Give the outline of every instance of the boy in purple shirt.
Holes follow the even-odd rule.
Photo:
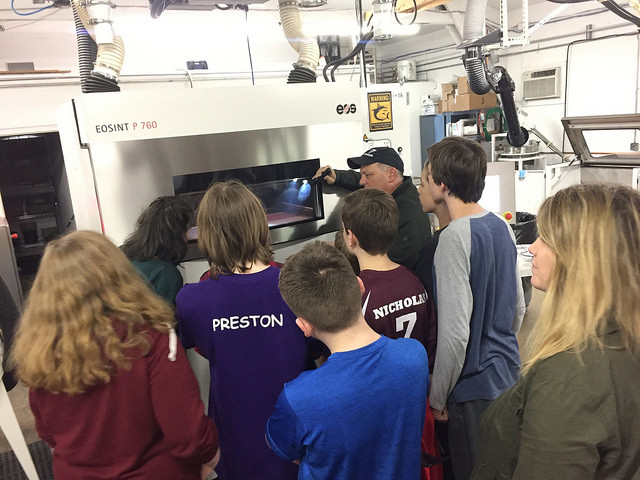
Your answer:
[[[203,198],[198,211],[197,221],[200,247],[211,265],[211,278],[198,283],[186,285],[178,294],[176,302],[182,342],[185,348],[196,347],[210,362],[209,416],[213,417],[219,430],[221,457],[216,471],[221,480],[291,480],[297,477],[297,465],[280,459],[264,444],[264,431],[267,419],[285,382],[292,380],[305,369],[307,350],[304,336],[295,325],[295,316],[284,302],[278,290],[279,270],[268,263],[273,260],[266,215],[260,202],[242,183],[233,180],[213,184]]]

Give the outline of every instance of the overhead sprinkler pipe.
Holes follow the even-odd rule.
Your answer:
[[[497,66],[491,70],[487,67],[483,46],[489,44],[484,35],[484,23],[487,0],[468,0],[465,16],[462,43],[459,47],[465,49],[463,60],[468,79],[470,90],[479,95],[487,94],[492,88],[500,97],[508,129],[507,140],[511,146],[520,147],[528,141],[529,135],[528,131],[520,126],[515,105],[514,95],[515,85],[511,78],[503,67]]]
[[[110,91],[119,91],[118,82],[121,69],[124,59],[124,45],[121,37],[113,33],[110,16],[110,10],[115,6],[108,0],[72,0],[78,45],[82,92],[87,93],[92,93]]]
[[[293,49],[299,53],[299,57],[297,62],[293,64],[294,69],[290,72],[287,83],[311,83],[316,82],[316,69],[319,63],[319,48],[316,40],[310,36],[303,33],[297,0],[279,0],[278,4],[281,22],[284,34]]]

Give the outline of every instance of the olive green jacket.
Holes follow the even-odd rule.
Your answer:
[[[472,480],[500,479],[539,480],[640,479],[640,355],[622,348],[621,333],[613,327],[602,338],[607,348],[589,347],[580,356],[574,353],[564,352],[537,362],[521,380],[492,403],[482,417],[480,445]]]

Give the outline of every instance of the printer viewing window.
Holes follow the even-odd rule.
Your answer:
[[[320,166],[319,158],[299,161],[269,165],[174,176],[173,181],[175,194],[187,197],[196,209],[209,186],[214,182],[236,179],[243,183],[260,199],[264,207],[270,229],[278,228],[323,219],[324,209],[322,198],[321,183],[311,183],[311,179]],[[197,239],[197,233],[192,230],[187,236],[192,240]]]

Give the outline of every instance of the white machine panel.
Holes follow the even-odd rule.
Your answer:
[[[73,100],[80,129],[80,139],[83,144],[198,135],[225,132],[233,132],[352,121],[356,118],[355,108],[348,108],[352,105],[359,105],[360,99],[359,89],[349,84],[337,83],[323,84],[299,84],[276,86],[230,87],[218,87],[183,90],[118,92],[83,95]]]
[[[244,87],[204,88],[181,91],[120,92],[82,95],[59,109],[58,116],[61,140],[77,229],[101,230],[118,244],[133,230],[137,217],[148,204],[159,196],[174,195],[176,178],[187,175],[264,166],[276,169],[283,165],[316,158],[321,166],[329,164],[336,168],[346,168],[346,157],[362,154],[362,124],[356,108],[360,100],[360,90],[352,85],[335,83]],[[335,207],[340,199],[333,195],[324,195],[324,218],[313,222],[272,230],[272,241],[276,243],[317,236],[339,228],[339,215]]]

